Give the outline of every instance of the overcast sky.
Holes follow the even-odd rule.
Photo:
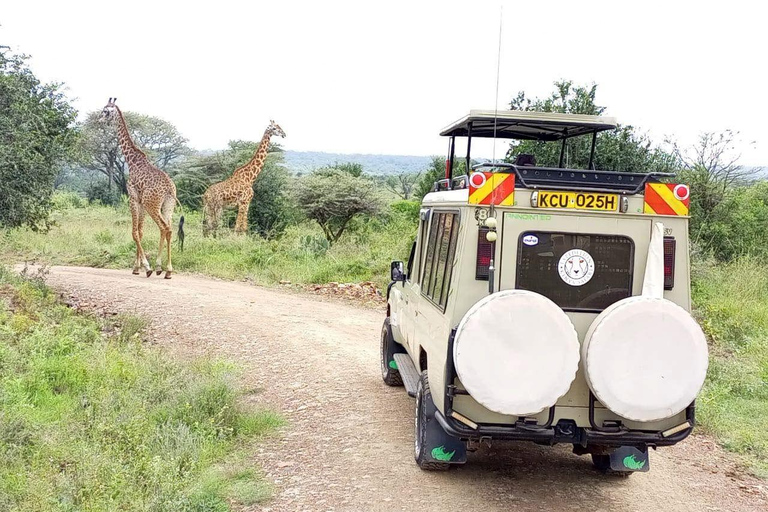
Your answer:
[[[272,117],[287,132],[286,149],[335,152],[426,155],[446,153],[446,143],[437,135],[441,128],[475,108],[494,108],[500,1],[311,1],[237,2],[221,0],[206,3],[133,0],[129,2],[37,1],[6,1],[0,11],[0,44],[32,56],[31,66],[40,78],[65,82],[81,113],[101,108],[112,95],[123,109],[159,116],[175,124],[196,149],[223,148],[229,139],[258,139]],[[658,141],[669,135],[685,143],[693,141],[700,131],[730,129],[741,131],[743,164],[768,166],[768,90],[766,9],[757,2],[613,1],[607,2],[504,2],[499,104],[503,109],[520,89],[532,96],[549,95],[554,81],[563,78],[598,84],[598,102],[622,123],[639,126]],[[487,145],[482,156],[491,156]]]

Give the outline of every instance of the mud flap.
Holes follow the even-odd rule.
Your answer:
[[[407,353],[406,349],[403,346],[396,342],[393,336],[392,329],[388,317],[384,322],[388,335],[388,341],[385,348],[386,354],[386,360],[390,368],[397,370],[398,369],[397,364],[394,359],[394,354],[399,353]]]
[[[623,446],[618,448],[610,454],[610,470],[617,472],[649,472],[649,456],[647,447],[638,448],[630,446]]]
[[[455,464],[464,464],[467,460],[467,456],[466,443],[458,438],[448,435],[437,420],[435,415],[436,411],[436,407],[430,398],[426,403],[427,409],[427,414],[426,437],[424,445],[428,461]]]

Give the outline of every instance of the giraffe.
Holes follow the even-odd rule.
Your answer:
[[[162,255],[164,244],[167,244],[167,262],[165,279],[170,279],[172,274],[171,249],[171,221],[174,208],[178,202],[175,185],[168,175],[152,164],[147,157],[134,143],[128,131],[124,116],[116,103],[116,98],[111,98],[101,112],[100,121],[111,126],[117,125],[118,142],[129,169],[129,176],[127,185],[132,222],[132,235],[136,245],[136,254],[134,262],[133,273],[138,275],[140,265],[145,269],[147,278],[152,275],[152,270],[142,246],[144,216],[148,214],[157,225],[160,231],[160,240],[156,263],[156,275],[162,274]],[[182,214],[179,225],[179,239],[183,240],[183,227],[184,218]]]
[[[250,204],[253,197],[253,183],[262,170],[267,155],[270,138],[275,135],[285,138],[285,134],[280,126],[271,120],[252,159],[234,171],[231,177],[210,186],[205,192],[203,196],[204,214],[203,233],[205,237],[211,232],[215,233],[218,227],[224,206],[237,205],[238,211],[235,228],[235,233],[243,233],[247,231],[247,216]]]

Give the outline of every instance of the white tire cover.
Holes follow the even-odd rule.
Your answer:
[[[540,294],[523,290],[505,290],[490,295],[477,302],[466,314],[459,324],[454,343],[454,364],[462,384],[475,400],[490,410],[503,414],[520,416],[535,414],[551,406],[568,391],[578,369],[579,359],[579,345],[577,333],[566,314],[553,302]]]
[[[708,365],[708,349],[705,336],[698,324],[686,310],[663,298],[636,296],[621,300],[603,311],[594,321],[588,331],[582,347],[585,378],[592,392],[603,405],[618,415],[634,421],[645,422],[669,418],[684,410],[695,398],[703,385]]]

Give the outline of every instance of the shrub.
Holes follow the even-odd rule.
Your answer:
[[[52,209],[61,211],[64,210],[85,207],[86,203],[83,197],[73,191],[59,190],[54,193],[52,197]]]
[[[99,203],[108,206],[114,206],[120,203],[121,195],[116,187],[110,187],[109,181],[102,180],[98,180],[91,183],[86,190],[86,197],[89,203]]]

